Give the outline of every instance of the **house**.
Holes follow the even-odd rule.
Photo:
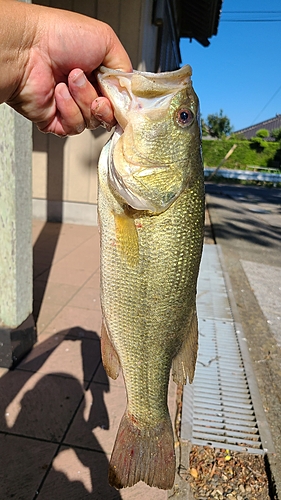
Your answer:
[[[210,43],[208,39],[217,33],[222,0],[78,0],[44,0],[44,6],[61,7],[94,17],[106,22],[114,29],[129,54],[134,68],[138,70],[155,72],[173,70],[179,68],[181,61],[179,44],[181,36],[196,40],[206,47]],[[62,139],[54,136],[44,135],[34,127],[33,136],[33,216],[40,219],[88,224],[97,224],[97,166],[100,150],[109,137],[108,133],[101,129],[95,131],[85,130],[81,135]],[[42,0],[34,0],[34,3],[43,4]]]
[[[264,129],[268,130],[270,136],[272,130],[281,128],[281,114],[275,114],[277,115],[273,118],[263,121],[259,123],[243,129],[234,132],[237,136],[238,135],[242,136],[247,139],[251,139],[251,138],[256,136],[256,134],[260,129]]]

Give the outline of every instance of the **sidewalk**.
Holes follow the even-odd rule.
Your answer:
[[[123,381],[121,376],[115,381],[109,380],[101,364],[100,346],[101,313],[99,301],[99,241],[98,228],[94,227],[48,223],[33,221],[34,247],[34,314],[37,319],[38,341],[31,353],[12,371],[0,368],[0,403],[1,407],[0,428],[0,500],[31,500],[110,500],[125,499],[165,500],[168,493],[139,483],[133,487],[118,491],[110,487],[107,480],[108,463],[120,420],[125,408],[126,399]],[[176,408],[176,385],[171,383],[169,395],[170,410],[174,419]]]
[[[225,264],[231,283],[232,291],[249,351],[263,406],[274,444],[276,456],[268,455],[268,472],[277,497],[281,499],[281,427],[280,423],[281,403],[280,395],[281,377],[281,261],[280,253],[281,243],[281,189],[251,186],[215,184],[207,183],[206,188],[207,207],[211,218],[213,235],[217,244],[221,246]]]

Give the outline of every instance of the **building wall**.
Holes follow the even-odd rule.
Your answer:
[[[33,212],[34,216],[42,219],[89,224],[97,224],[97,165],[101,148],[111,135],[101,128],[95,131],[86,130],[80,135],[63,139],[50,135],[44,135],[34,127],[33,132]],[[175,46],[177,42],[172,40],[173,34],[172,24],[173,20],[170,14],[170,4],[168,0],[111,0],[40,0],[33,3],[75,11],[98,19],[108,23],[115,31],[129,54],[134,68],[143,71],[152,71],[174,69],[179,63],[176,57]],[[160,29],[154,23],[156,14],[164,21],[164,28]]]

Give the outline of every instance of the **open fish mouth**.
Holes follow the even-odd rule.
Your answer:
[[[192,71],[190,65],[186,65],[181,68],[172,72],[155,73],[134,71],[131,73],[125,73],[119,70],[112,70],[101,66],[98,71],[97,78],[103,93],[109,99],[113,105],[116,119],[119,125],[124,130],[128,122],[127,116],[129,111],[140,111],[143,109],[167,109],[172,96],[182,88],[187,86],[191,87],[191,79]]]
[[[114,193],[123,199],[125,203],[137,210],[148,211],[157,214],[167,209],[181,193],[186,186],[179,177],[173,181],[164,183],[158,180],[165,174],[167,180],[171,171],[171,178],[177,166],[171,166],[170,157],[166,158],[161,149],[155,155],[154,137],[156,140],[160,136],[173,140],[169,135],[167,128],[166,117],[169,113],[172,101],[177,94],[191,87],[191,69],[188,65],[173,72],[155,74],[135,71],[131,73],[126,73],[101,67],[97,76],[102,92],[111,101],[116,119],[118,123],[111,141],[107,168],[109,183]],[[187,159],[182,157],[182,162]]]

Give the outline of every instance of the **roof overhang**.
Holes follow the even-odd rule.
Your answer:
[[[182,38],[188,38],[197,40],[202,46],[207,47],[210,43],[209,38],[217,34],[222,4],[223,0],[179,0],[178,6],[180,11],[179,22],[179,36]]]

